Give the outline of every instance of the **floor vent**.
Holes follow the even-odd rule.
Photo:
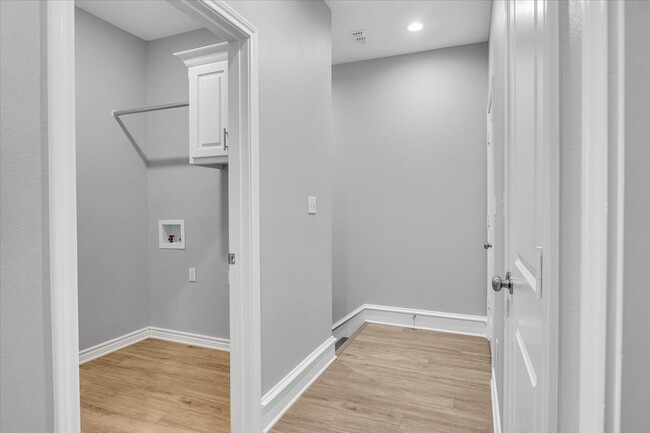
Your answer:
[[[338,339],[335,344],[335,351],[339,351],[338,350],[348,339],[348,337],[342,337]]]

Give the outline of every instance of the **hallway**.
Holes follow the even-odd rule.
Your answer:
[[[650,0],[255,0],[0,0],[0,433],[650,433],[650,293],[649,287],[650,222]]]
[[[402,432],[425,433],[492,433],[492,421],[490,383],[490,354],[488,342],[484,338],[373,324],[367,324],[354,340],[347,346],[330,367],[305,393],[272,429],[273,433],[317,433],[334,432],[363,433]]]

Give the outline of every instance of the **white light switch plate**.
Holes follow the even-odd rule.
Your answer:
[[[192,282],[196,282],[196,268],[189,268],[189,281]]]
[[[311,215],[315,215],[317,212],[317,200],[315,196],[308,196],[308,214]]]

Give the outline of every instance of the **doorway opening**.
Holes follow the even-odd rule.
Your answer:
[[[75,42],[78,270],[81,432],[96,432],[114,429],[125,423],[138,430],[177,428],[222,431],[229,429],[229,289],[228,285],[229,219],[227,153],[219,130],[227,131],[227,42],[164,1],[133,2],[79,1],[75,5]],[[213,157],[222,154],[222,164],[205,165],[197,150]],[[184,62],[199,56],[213,56],[195,67],[187,67]],[[202,77],[191,77],[197,67],[202,67]],[[131,19],[138,19],[138,27],[131,27]],[[212,123],[198,122],[210,116]]]
[[[228,221],[226,232],[227,248],[219,252],[225,257],[226,295],[230,298],[226,323],[230,329],[231,372],[230,377],[231,419],[227,426],[234,432],[252,431],[259,420],[259,270],[259,215],[257,151],[258,147],[257,84],[257,29],[221,1],[169,2],[198,22],[209,31],[228,44],[228,74],[235,79],[229,81],[227,105],[232,114],[228,120],[228,170],[191,167],[203,172],[200,176],[211,176],[221,188],[208,194],[227,197],[226,206],[221,205],[211,223]],[[79,333],[84,305],[78,301],[77,278],[81,279],[84,271],[77,273],[77,263],[83,264],[81,243],[95,236],[109,240],[94,245],[99,250],[119,246],[120,233],[132,231],[152,254],[142,264],[151,275],[151,257],[159,253],[182,252],[161,248],[166,240],[172,244],[185,242],[184,225],[188,227],[186,252],[192,242],[199,244],[200,238],[192,236],[188,221],[171,216],[161,217],[164,223],[149,224],[151,211],[147,213],[145,229],[133,230],[134,218],[114,218],[102,225],[95,224],[89,238],[84,231],[82,205],[77,219],[77,192],[75,126],[82,127],[75,115],[75,5],[71,2],[49,2],[48,8],[48,82],[51,257],[51,275],[54,382],[54,416],[57,431],[80,432],[79,363],[79,343],[87,344],[87,335]],[[151,153],[137,152],[134,145],[150,137],[135,132],[154,131],[149,125],[127,120],[125,129],[131,133],[130,150],[138,155],[138,163],[150,169],[171,169],[181,161],[164,156],[159,160],[151,159]],[[135,167],[133,160],[114,163],[111,171],[100,171],[102,159],[95,174],[106,173],[100,185],[106,189],[112,182],[123,185],[138,177],[125,171],[128,164]],[[183,331],[172,333],[149,326],[146,330],[150,337],[188,342],[187,338],[202,335]],[[184,278],[198,282],[202,277],[200,269],[210,270],[208,262],[203,267],[189,265]],[[126,214],[133,208],[143,208],[140,200],[127,197],[131,190],[121,192]],[[130,93],[131,97],[155,95],[152,85]],[[207,346],[225,341],[197,338],[193,344]],[[167,191],[146,193],[158,197],[173,197],[173,185]],[[141,49],[137,59],[155,60],[156,56]],[[143,107],[136,101],[125,106],[113,106],[117,110]],[[98,63],[110,53],[97,51],[95,59]],[[116,31],[112,25],[101,25],[104,31]],[[93,132],[100,137],[106,130],[98,128]],[[107,128],[121,126],[112,119]],[[176,320],[188,321],[187,316],[176,315]],[[159,228],[165,229],[165,239],[160,238]],[[98,152],[112,152],[116,150],[101,148]],[[165,265],[157,270],[164,277]],[[91,193],[79,199],[94,199]],[[112,255],[114,260],[124,259],[117,254]],[[135,262],[129,272],[139,268]],[[148,17],[153,20],[160,18],[154,14]],[[126,55],[119,48],[117,55]],[[139,172],[139,181],[146,176]],[[136,340],[144,335],[136,333]],[[92,86],[95,76],[89,78]],[[154,147],[146,145],[147,152]],[[136,304],[146,298],[142,295]],[[146,195],[148,208],[151,203]]]

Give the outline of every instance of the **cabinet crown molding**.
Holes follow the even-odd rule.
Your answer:
[[[181,59],[188,68],[190,67],[222,61],[228,59],[228,42],[221,43],[174,53],[175,56]]]

